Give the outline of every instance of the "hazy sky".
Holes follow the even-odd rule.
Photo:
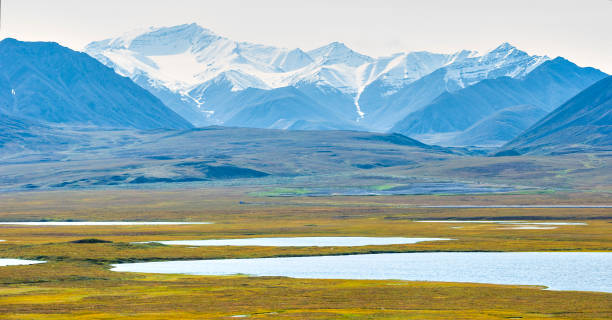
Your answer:
[[[116,36],[132,29],[151,26],[167,26],[195,22],[219,34],[236,40],[309,50],[333,41],[342,41],[357,51],[373,56],[389,55],[393,52],[423,50],[438,52],[453,52],[462,49],[473,49],[485,52],[506,41],[532,54],[545,54],[552,57],[563,56],[582,66],[592,66],[612,74],[612,0],[351,0],[102,0],[2,0],[2,26],[0,37],[14,37],[21,40],[37,40],[54,41],[77,50],[82,49],[88,42]]]

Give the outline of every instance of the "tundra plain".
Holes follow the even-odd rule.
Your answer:
[[[462,251],[612,251],[612,208],[572,208],[450,208],[421,206],[500,205],[605,205],[610,203],[610,194],[581,192],[521,193],[477,195],[343,196],[330,197],[278,196],[260,195],[272,189],[264,187],[157,190],[87,190],[10,193],[0,194],[0,221],[175,221],[192,222],[209,221],[213,224],[104,226],[40,226],[0,225],[0,258],[42,259],[48,263],[0,268],[0,314],[7,319],[121,319],[198,319],[207,318],[220,319],[233,317],[307,319],[328,318],[351,319],[506,319],[510,318],[605,319],[612,315],[611,294],[590,292],[549,291],[537,286],[514,286],[486,284],[419,282],[384,280],[322,280],[275,277],[162,275],[113,272],[109,270],[113,263],[151,261],[359,254],[374,253]],[[396,245],[350,247],[195,247],[132,243],[148,241],[300,236],[440,237],[458,240]],[[585,224],[561,225],[554,229],[508,229],[508,225],[495,223],[455,223],[415,222],[420,220],[463,220],[539,222],[580,222]]]

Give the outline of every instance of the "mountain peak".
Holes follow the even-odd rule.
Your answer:
[[[493,50],[491,51],[494,52],[505,52],[513,50],[518,48],[507,42],[505,42],[501,44]]]
[[[155,32],[164,31],[164,32],[181,34],[183,33],[187,33],[198,34],[204,32],[204,31],[211,32],[211,31],[206,29],[195,23],[191,23],[189,24],[184,24],[175,26],[155,28]]]
[[[313,50],[308,53],[318,54],[329,55],[348,52],[355,52],[343,43],[341,42],[335,41],[321,47]]]
[[[559,56],[551,60],[551,63],[570,63],[574,65],[576,65],[575,64],[568,60],[563,57]]]
[[[315,61],[319,63],[328,65],[335,64],[344,64],[355,67],[359,66],[365,63],[372,62],[373,58],[356,52],[345,45],[344,43],[336,41],[308,52],[308,55]]]
[[[578,66],[574,63],[560,56],[553,59],[547,61],[543,63],[537,68],[533,71],[537,71],[533,74],[536,74],[542,70],[545,70],[553,68],[559,70],[577,69],[581,67]]]
[[[167,48],[172,48],[171,53],[176,53],[177,50],[186,50],[188,47],[202,38],[209,37],[219,38],[216,34],[210,30],[202,27],[195,23],[191,23],[167,27],[152,27],[136,29],[126,33],[116,38],[107,39],[90,43],[86,46],[85,51],[92,52],[110,49],[127,49],[147,55],[164,55]]]
[[[5,38],[0,41],[0,43],[17,43],[18,41],[17,39],[13,38],[8,37],[10,38]]]
[[[31,54],[48,55],[52,52],[60,52],[64,53],[71,50],[55,42],[36,41],[32,42],[26,41],[22,41],[12,38],[4,38],[0,43],[0,50],[4,50],[6,55],[6,52],[10,51],[16,54]]]
[[[24,46],[45,45],[49,46],[64,47],[55,42],[34,41],[33,42],[25,41],[21,41],[17,39],[13,38],[5,38],[0,41],[0,44],[7,45],[20,45]]]
[[[335,49],[341,49],[352,50],[346,46],[343,42],[335,41],[331,43],[328,46]]]
[[[582,70],[582,71],[600,78],[606,76],[607,74],[595,68],[589,67],[581,67],[570,61],[562,57],[557,57],[553,59],[545,61],[532,71],[528,76],[535,77],[539,76],[540,74],[544,74],[552,72],[558,73],[571,74],[576,74],[577,70]]]

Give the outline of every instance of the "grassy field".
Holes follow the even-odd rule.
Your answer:
[[[0,258],[46,259],[46,264],[0,268],[0,319],[170,319],[228,318],[243,315],[253,318],[332,319],[608,319],[612,316],[612,295],[603,293],[549,291],[531,287],[453,283],[345,280],[311,280],[274,277],[217,277],[120,273],[109,271],[110,263],[175,259],[199,259],[326,255],[387,252],[475,251],[612,251],[612,208],[421,208],[425,205],[485,205],[500,204],[561,205],[608,204],[612,202],[608,193],[563,192],[501,195],[334,197],[270,197],[261,192],[266,188],[211,188],[211,189],[159,191],[150,190],[80,191],[10,193],[0,195],[0,221],[210,221],[209,225],[125,226],[67,226],[61,227],[0,225]],[[130,243],[140,241],[236,238],[262,236],[387,236],[452,238],[457,240],[401,245],[317,248],[239,247],[190,247]],[[566,221],[587,223],[544,230],[515,230],[499,224],[422,223],[414,221],[427,219],[500,219],[530,221]],[[104,240],[110,243],[76,243],[72,241],[91,238]]]

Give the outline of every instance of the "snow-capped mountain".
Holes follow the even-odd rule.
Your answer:
[[[228,104],[239,93],[249,89],[258,89],[276,93],[273,89],[285,87],[308,87],[308,97],[330,97],[332,91],[335,96],[332,100],[342,102],[341,107],[317,100],[317,105],[325,105],[343,123],[337,123],[337,128],[342,128],[349,122],[351,127],[360,126],[379,131],[390,129],[393,119],[401,119],[421,104],[413,102],[409,108],[400,107],[405,103],[395,99],[408,86],[442,68],[445,76],[436,78],[435,89],[430,94],[434,98],[442,92],[459,90],[485,79],[506,76],[520,79],[549,57],[532,56],[506,43],[483,55],[466,50],[451,54],[423,52],[397,53],[387,57],[373,58],[356,52],[338,41],[307,52],[300,49],[288,49],[231,40],[195,24],[188,24],[173,27],[149,28],[127,33],[117,38],[93,42],[84,49],[87,53],[150,91],[175,111],[196,125],[223,124],[230,120],[229,116],[237,113],[243,106]],[[390,112],[400,112],[383,121],[377,121],[377,117],[387,110],[392,99],[395,105]],[[368,99],[362,99],[362,93],[368,91]],[[402,94],[403,99],[410,99],[410,94]],[[280,121],[291,128],[292,123]],[[267,118],[273,118],[274,114],[267,114]]]
[[[438,64],[431,64],[435,69],[411,81],[409,76],[401,80],[387,79],[384,75],[373,81],[361,92],[358,100],[360,108],[366,114],[362,123],[370,129],[385,131],[391,129],[397,122],[399,118],[403,118],[424,107],[444,93],[457,91],[469,87],[486,79],[494,79],[506,76],[521,79],[550,58],[543,56],[532,56],[506,43],[504,43],[493,50],[483,55],[470,51],[462,51],[455,54],[439,57]]]
[[[465,143],[472,145],[490,145],[490,138],[496,137],[497,143],[503,143],[512,139],[518,132],[510,133],[509,128],[502,123],[512,119],[520,119],[524,121],[532,118],[532,123],[526,122],[516,128],[524,128],[538,120],[527,108],[516,108],[520,106],[530,105],[548,113],[584,89],[608,75],[594,68],[580,67],[569,61],[560,57],[545,62],[521,78],[500,77],[481,81],[471,86],[452,92],[448,92],[440,95],[427,105],[412,113],[396,123],[391,131],[405,134],[442,145]],[[503,110],[512,111],[495,115]]]
[[[518,49],[508,43],[504,43],[482,56],[474,56],[463,59],[449,65],[446,69],[446,78],[447,82],[455,82],[458,87],[464,88],[485,79],[491,79],[506,76],[514,78],[519,78],[523,77],[544,62],[551,59],[545,56],[531,56],[525,52]]]

